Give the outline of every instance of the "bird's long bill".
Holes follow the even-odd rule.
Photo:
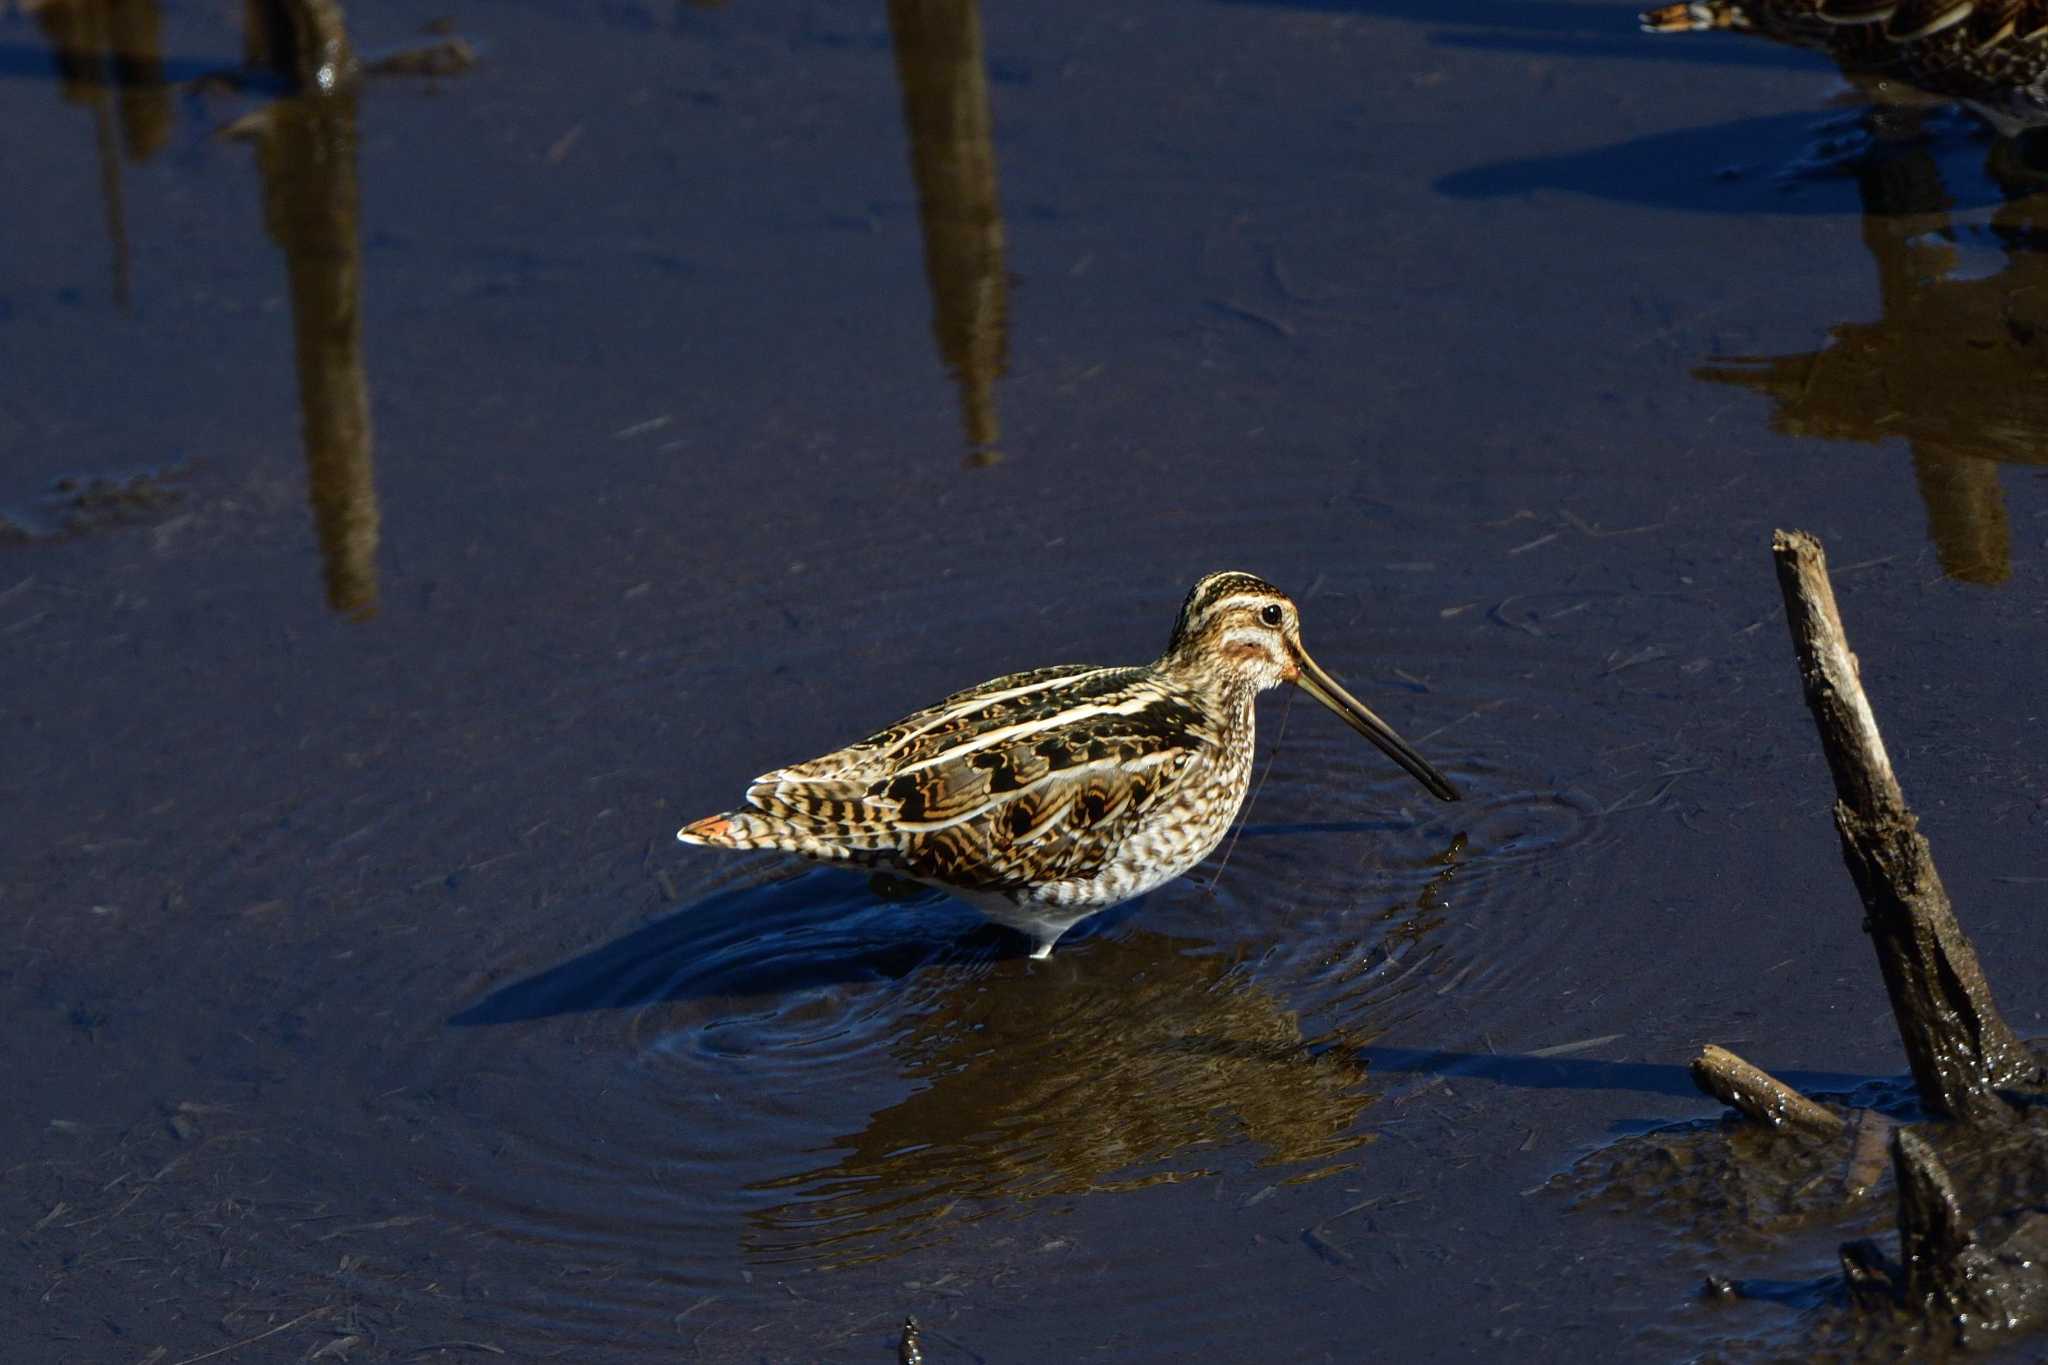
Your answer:
[[[1349,693],[1303,651],[1298,651],[1299,685],[1317,700],[1340,716],[1352,727],[1371,741],[1442,801],[1458,801],[1461,795],[1444,776],[1423,758],[1385,722]]]

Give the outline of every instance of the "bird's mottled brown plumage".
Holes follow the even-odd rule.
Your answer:
[[[762,775],[747,788],[747,808],[699,820],[678,832],[682,841],[745,849],[769,848],[879,869],[950,890],[995,919],[1033,936],[1041,957],[1072,923],[1181,874],[1213,850],[1234,817],[1249,784],[1256,692],[1297,678],[1445,799],[1456,799],[1450,785],[1316,666],[1300,647],[1295,605],[1275,587],[1247,573],[1204,577],[1186,598],[1166,652],[1153,664],[1136,667],[1059,666],[1006,675],[948,697],[849,747]]]
[[[1926,92],[1968,103],[2007,134],[2048,122],[2048,0],[1698,0],[1653,8],[1641,16],[1643,27],[1656,33],[1719,29],[1738,30],[1829,53],[1851,76],[1890,77]]]

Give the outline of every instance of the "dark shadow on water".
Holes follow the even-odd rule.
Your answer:
[[[1654,62],[1786,68],[1817,65],[1818,60],[1789,49],[1712,40],[1680,42],[1639,32],[1636,17],[1639,6],[1616,7],[1505,0],[1305,0],[1229,0],[1234,4],[1301,13],[1362,14],[1434,26],[1458,25],[1497,32],[1434,31],[1429,38],[1437,45],[1544,57],[1622,59]]]
[[[1633,11],[1596,8],[1582,4],[1511,0],[1231,0],[1240,4],[1307,12],[1362,13],[1426,23],[1456,24],[1554,32],[1577,32],[1602,28],[1609,19],[1633,29]]]
[[[1659,40],[1657,36],[1634,33],[1565,39],[1535,39],[1494,34],[1449,33],[1432,36],[1442,46],[1536,57],[1627,60],[1728,67],[1826,70],[1825,60],[1788,49],[1741,46],[1708,42],[1678,43]]]
[[[1667,131],[1607,146],[1555,156],[1497,162],[1457,171],[1438,180],[1436,187],[1450,198],[1489,199],[1562,191],[1658,208],[1724,215],[1850,216],[1883,209],[1868,209],[1858,188],[1856,155],[1865,140],[1853,123],[1812,110],[1768,114],[1710,126]],[[1964,209],[1997,202],[1992,186],[1979,179],[1950,207]]]
[[[1842,1291],[1843,1279],[1837,1275],[1804,1280],[1786,1280],[1757,1278],[1732,1281],[1735,1296],[1741,1299],[1773,1302],[1786,1308],[1802,1311],[1818,1309],[1836,1302]]]
[[[1450,1077],[1474,1077],[1526,1089],[1623,1090],[1699,1099],[1703,1098],[1683,1065],[1617,1062],[1577,1057],[1541,1057],[1524,1054],[1476,1054],[1438,1050],[1368,1046],[1357,1049],[1356,1056],[1375,1073],[1399,1072]],[[1802,1092],[1821,1095],[1846,1094],[1890,1079],[1859,1074],[1779,1069],[1772,1074]]]
[[[881,894],[870,877],[833,868],[809,867],[784,879],[723,890],[582,956],[507,986],[449,1018],[452,1026],[490,1025],[687,999],[781,995],[853,982],[903,980],[929,964],[963,965],[1022,956],[1028,946],[1022,936],[980,919],[972,910],[942,893],[900,882],[898,893]],[[1240,837],[1248,839],[1282,835],[1383,833],[1413,828],[1405,819],[1282,823],[1246,826]],[[1060,953],[1071,953],[1140,911],[1143,897],[1095,914],[1062,937]]]
[[[1024,941],[934,892],[903,900],[878,898],[863,876],[815,867],[785,879],[722,891],[574,959],[508,985],[449,1018],[453,1026],[493,1025],[688,999],[783,995],[837,984],[901,980],[935,961],[961,962],[1022,955]]]
[[[0,80],[40,81],[55,78],[68,82],[81,79],[102,81],[122,91],[159,90],[220,75],[223,63],[218,59],[160,57],[150,66],[103,75],[87,71],[82,77],[65,68],[61,56],[54,66],[52,52],[28,44],[0,43]],[[290,81],[264,72],[237,73],[237,85],[256,94],[282,95],[291,89]]]

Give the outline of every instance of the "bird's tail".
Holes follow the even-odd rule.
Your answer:
[[[841,861],[857,858],[861,850],[822,836],[819,831],[787,818],[758,811],[731,811],[698,820],[679,829],[676,838],[684,843],[744,850],[770,849],[797,853],[815,859]]]

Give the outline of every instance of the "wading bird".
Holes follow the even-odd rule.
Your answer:
[[[1296,683],[1370,740],[1442,801],[1460,799],[1449,781],[1312,659],[1300,643],[1298,609],[1285,593],[1249,573],[1223,572],[1202,577],[1185,599],[1164,655],[1151,664],[1129,667],[1054,666],[1000,677],[946,698],[849,747],[757,777],[746,792],[748,808],[699,819],[677,832],[682,842],[738,849],[773,849],[872,869],[946,890],[994,920],[1030,936],[1039,959],[1077,921],[1156,887],[1192,868],[1218,846],[1251,784],[1255,695],[1280,683]]]
[[[1662,33],[1732,30],[1830,53],[1850,77],[1897,80],[1924,92],[1965,103],[2007,136],[2048,123],[2048,0],[1696,0],[1659,6],[1639,16],[1645,30]]]

